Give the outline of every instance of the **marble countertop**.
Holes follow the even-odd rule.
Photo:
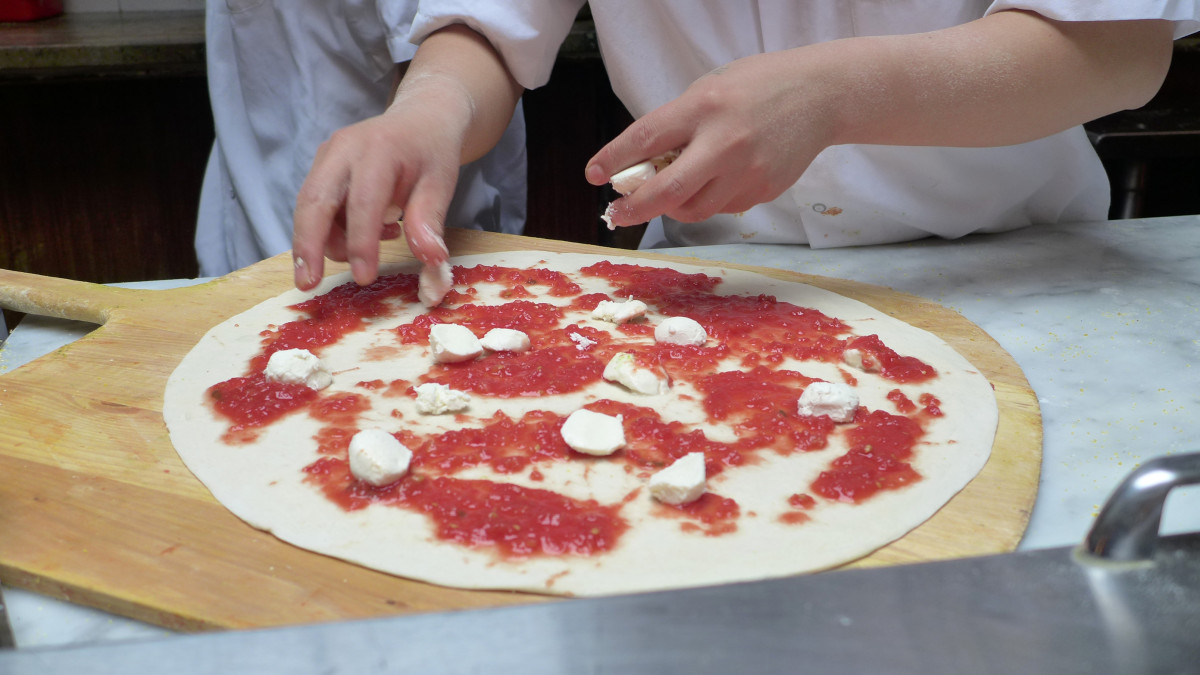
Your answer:
[[[1037,227],[1009,233],[855,249],[813,250],[804,247],[739,245],[669,249],[664,252],[710,260],[765,266],[882,285],[939,302],[982,327],[1017,360],[1037,395],[1043,414],[1043,465],[1038,498],[1020,549],[1072,546],[1082,541],[1102,503],[1123,477],[1148,458],[1200,449],[1200,216],[1177,217]],[[161,636],[164,630],[14,589],[4,588],[19,649]],[[90,326],[26,316],[0,352],[0,374],[85,333]],[[1167,501],[1163,533],[1200,531],[1200,487],[1177,489]]]

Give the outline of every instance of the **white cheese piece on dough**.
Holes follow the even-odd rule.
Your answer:
[[[624,386],[633,392],[646,395],[656,395],[666,393],[670,388],[668,380],[658,373],[650,369],[638,366],[632,353],[622,352],[615,355],[606,366],[603,375],[604,379],[615,382]]]
[[[623,324],[644,316],[648,308],[644,302],[632,299],[622,301],[600,301],[591,313],[592,318],[619,324]]]
[[[654,334],[656,342],[661,343],[698,346],[704,345],[708,338],[707,333],[701,325],[690,317],[674,316],[665,319],[656,326]]]
[[[625,445],[625,440],[622,415],[612,416],[580,408],[568,416],[561,429],[561,437],[574,450],[581,453],[596,456],[610,455]]]
[[[828,415],[833,422],[843,423],[852,421],[859,406],[859,398],[853,389],[845,384],[819,381],[808,384],[798,401],[798,413],[802,416],[813,416]]]
[[[448,412],[458,412],[468,407],[471,399],[467,393],[451,389],[448,385],[430,382],[419,385],[416,389],[417,394],[416,401],[417,410],[424,414],[442,414]]]
[[[447,260],[437,265],[424,265],[418,277],[418,298],[424,307],[433,307],[439,305],[453,285],[452,268]]]
[[[596,342],[577,332],[573,332],[569,334],[569,338],[576,343],[576,347],[579,351],[583,351],[596,344]]]
[[[668,467],[652,475],[648,485],[650,495],[661,502],[676,505],[692,502],[703,495],[706,490],[706,470],[704,453],[692,452],[677,460]]]
[[[288,349],[274,352],[270,357],[263,375],[269,380],[291,384],[302,384],[316,390],[324,389],[332,383],[332,376],[317,357],[307,350],[301,349]]]
[[[858,349],[846,349],[843,353],[843,362],[850,366],[865,372],[878,372],[880,369],[880,363],[870,354]]]
[[[528,350],[531,345],[530,337],[523,331],[505,328],[492,328],[480,340],[481,345],[487,350],[495,352],[505,351],[510,352],[523,352]]]
[[[367,429],[358,432],[352,437],[349,447],[349,463],[351,472],[356,478],[376,486],[383,486],[394,482],[407,473],[413,454],[391,434],[381,429]]]
[[[473,359],[482,354],[483,348],[479,340],[470,329],[458,324],[435,324],[430,329],[429,343],[435,360],[444,363],[453,363]]]

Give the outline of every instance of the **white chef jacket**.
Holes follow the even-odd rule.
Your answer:
[[[216,136],[204,178],[195,241],[201,276],[218,276],[290,249],[295,198],[320,145],[337,129],[384,112],[393,82],[395,64],[410,60],[417,48],[407,40],[416,0],[208,0],[206,8],[207,68]],[[525,222],[527,184],[524,118],[520,107],[497,147],[486,157],[462,167],[455,198],[447,216],[447,225],[520,234]]]
[[[826,148],[792,187],[778,198],[741,214],[721,214],[701,223],[680,223],[664,217],[661,228],[652,223],[641,246],[730,243],[807,243],[813,247],[890,243],[934,235],[951,238],[974,232],[998,232],[1037,223],[1102,220],[1108,215],[1109,191],[1107,177],[1081,126],[1031,142],[1006,147],[966,148],[843,145]],[[1200,29],[1200,0],[795,0],[593,0],[589,2],[601,51],[615,93],[636,118],[681,95],[690,83],[715,68],[742,57],[846,37],[925,32],[961,24],[1002,9],[1028,9],[1058,20],[1090,20],[1160,18],[1175,21],[1177,38]],[[554,55],[582,4],[582,0],[513,0],[503,3],[478,3],[471,0],[421,0],[411,38],[416,42],[444,25],[461,21],[483,33],[502,54],[517,80],[529,89],[547,82]]]

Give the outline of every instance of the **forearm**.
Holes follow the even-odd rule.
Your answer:
[[[444,119],[446,124],[460,125],[463,134],[462,163],[470,162],[486,154],[496,143],[505,131],[523,89],[512,77],[498,54],[486,39],[466,26],[452,25],[438,31],[425,40],[408,66],[389,109],[404,105],[415,97],[440,97],[445,103],[445,110],[453,112]]]
[[[1035,14],[1007,10],[961,26],[925,34],[844,40],[817,46],[820,51],[805,55],[806,69],[815,66],[814,59],[826,60],[827,67],[817,69],[823,105],[834,108],[826,119],[838,120],[828,131],[831,144],[852,143],[904,145],[989,146],[1013,144],[1033,140],[1116,111],[1141,106],[1158,90],[1171,59],[1171,25],[1161,21],[1133,21],[1094,23],[1051,22]]]

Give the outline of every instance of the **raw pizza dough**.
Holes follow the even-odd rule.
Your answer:
[[[640,489],[620,510],[631,525],[614,550],[591,556],[547,555],[505,559],[488,546],[473,548],[437,539],[427,517],[405,509],[379,505],[348,512],[304,480],[304,469],[318,458],[314,436],[323,424],[301,412],[265,428],[252,445],[228,444],[221,439],[230,425],[206,404],[206,391],[214,384],[246,374],[250,359],[261,352],[261,332],[300,318],[290,306],[349,281],[348,273],[327,279],[313,292],[288,291],[210,329],[176,369],[165,388],[164,414],[172,442],[187,466],[221,503],[246,522],[294,545],[400,576],[453,587],[514,590],[582,596],[665,589],[770,578],[829,568],[857,559],[903,536],[935,513],[982,469],[990,453],[998,416],[992,385],[966,360],[938,337],[892,318],[860,302],[818,288],[736,270],[689,266],[637,258],[604,258],[615,263],[668,267],[687,274],[702,273],[723,279],[714,292],[724,295],[767,295],[841,319],[860,335],[877,334],[888,347],[934,366],[939,374],[933,381],[909,386],[886,381],[875,374],[855,370],[861,406],[895,412],[885,393],[898,387],[915,401],[921,392],[934,392],[944,414],[928,427],[911,463],[923,479],[899,489],[883,491],[859,504],[822,500],[799,525],[781,522],[788,496],[802,491],[845,449],[836,431],[826,449],[782,455],[767,451],[756,464],[721,473],[709,481],[708,490],[736,500],[741,508],[735,531],[716,536],[680,526],[686,521],[665,516],[644,488],[647,476],[597,457],[537,466],[544,478],[532,481],[529,471],[500,475],[483,466],[470,468],[455,476],[488,478],[614,505]],[[365,380],[415,380],[433,364],[427,345],[399,346],[393,330],[426,310],[414,301],[319,353],[335,379],[327,392],[348,391],[372,396],[372,406],[357,425],[428,433],[470,426],[471,419],[418,414],[412,396],[385,398],[355,385]],[[576,393],[535,398],[498,399],[473,394],[468,414],[481,421],[500,409],[515,419],[533,408],[565,415],[602,397],[647,406],[702,429],[717,440],[733,440],[731,429],[710,426],[694,403],[673,394],[648,398],[605,381]],[[544,267],[569,273],[587,292],[611,290],[605,280],[575,276],[579,268],[604,260],[596,256],[525,251],[461,257],[451,261],[456,266]],[[845,364],[788,362],[787,366],[808,376],[839,383]],[[486,284],[477,284],[477,303],[503,303]],[[578,313],[567,322],[609,328],[613,326]],[[534,285],[532,301],[564,304],[572,299],[543,296]],[[664,317],[651,307],[645,319],[654,325]],[[392,267],[382,273],[417,272],[416,268]]]

